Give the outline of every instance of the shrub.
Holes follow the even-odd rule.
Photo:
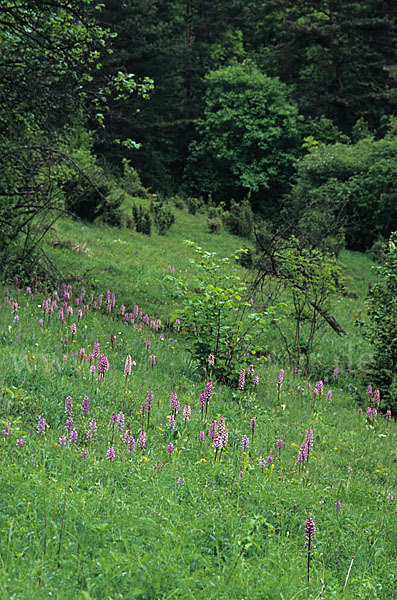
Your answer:
[[[232,200],[230,210],[224,213],[223,220],[224,223],[229,232],[237,236],[249,238],[252,236],[254,228],[254,219],[252,210],[249,202],[246,198],[241,204],[239,204]]]
[[[381,391],[383,407],[392,409],[397,414],[397,232],[394,232],[390,238],[388,246],[385,252],[383,264],[375,267],[379,280],[369,291],[366,303],[368,311],[369,321],[361,324],[364,328],[366,335],[372,343],[374,353],[369,374],[376,385]]]
[[[236,260],[244,250],[238,250],[231,256],[224,258],[218,258],[215,253],[207,252],[192,242],[185,242],[194,249],[196,256],[193,261],[199,270],[198,280],[194,282],[168,276],[176,285],[176,294],[183,299],[183,307],[178,313],[190,342],[189,346],[191,354],[199,367],[204,369],[208,368],[208,355],[213,354],[215,358],[215,364],[211,370],[218,379],[227,382],[234,380],[238,374],[242,365],[246,363],[247,357],[260,351],[258,340],[273,318],[274,307],[270,307],[259,314],[252,310],[254,292],[249,290],[247,285],[232,269],[232,260]]]
[[[170,206],[161,200],[157,201],[152,201],[150,209],[154,216],[154,222],[157,229],[159,235],[165,235],[175,221],[175,215]]]

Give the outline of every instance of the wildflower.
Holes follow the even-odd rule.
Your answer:
[[[204,443],[205,439],[205,433],[202,431],[200,431],[199,436],[199,441],[200,443]]]
[[[330,388],[327,393],[326,399],[327,401],[331,400],[332,396],[332,392]]]
[[[276,448],[280,450],[282,449],[284,445],[282,440],[281,439],[276,442]]]
[[[210,367],[214,366],[215,360],[214,355],[210,353],[208,357],[208,363]]]
[[[391,419],[391,410],[387,410],[386,413],[386,418]]]
[[[173,391],[171,392],[170,401],[170,408],[172,412],[176,414],[179,410],[180,406],[179,401],[177,397],[177,395],[175,391]]]
[[[223,447],[226,447],[228,442],[228,430],[225,428],[222,432],[221,437],[222,435],[222,443]]]
[[[335,504],[335,509],[337,513],[338,511],[338,514],[341,510],[341,502],[338,500]]]
[[[118,431],[120,431],[125,428],[124,427],[125,418],[123,413],[121,411],[117,416],[115,422],[116,430]]]
[[[251,376],[255,375],[254,374],[254,368],[253,364],[250,364],[247,370],[247,374]]]
[[[70,434],[70,445],[74,445],[78,443],[77,442],[78,432],[74,429],[73,429]]]
[[[113,462],[115,458],[115,451],[113,447],[110,447],[107,452],[106,459],[108,461],[109,461]]]
[[[254,388],[256,388],[259,382],[259,376],[255,374],[253,377],[253,380]]]
[[[175,428],[175,419],[173,415],[172,413],[169,419],[168,426],[168,430],[169,428],[172,432]]]
[[[89,431],[87,433],[87,439],[91,441],[94,433],[96,433],[97,429],[97,424],[95,420],[96,419],[92,419],[90,423]]]
[[[189,405],[187,404],[186,404],[183,411],[183,414],[185,421],[186,422],[190,420],[191,413],[191,409]]]
[[[150,411],[153,405],[154,396],[152,391],[149,388],[147,391],[146,399],[146,403],[149,411]]]
[[[320,398],[323,392],[323,382],[324,381],[321,380],[317,381],[315,386],[318,390],[318,391]]]
[[[206,386],[205,392],[206,400],[206,404],[208,405],[210,401],[211,399],[212,401],[213,389],[213,385],[211,380],[208,380]]]
[[[99,358],[98,367],[98,381],[102,381],[104,378],[104,373],[108,371],[109,367],[109,362],[107,356],[103,354],[101,354]]]
[[[310,550],[311,543],[315,540],[316,535],[316,531],[315,524],[312,518],[308,518],[305,523],[305,545],[308,545]]]
[[[155,365],[156,357],[156,356],[152,354],[151,356],[150,354],[149,360],[152,367]]]
[[[271,466],[273,462],[273,458],[272,456],[268,456],[266,460],[269,467]]]
[[[390,500],[393,500],[393,496],[394,495],[390,494],[386,497]]]
[[[88,454],[87,450],[86,449],[82,449],[80,456],[82,460],[85,460],[87,458]]]
[[[95,376],[94,375],[96,371],[96,369],[95,365],[91,365],[90,368],[90,370],[89,371],[91,376]]]
[[[277,377],[277,385],[280,386],[282,385],[284,374],[284,370],[282,369],[278,372]]]
[[[368,417],[372,415],[372,408],[369,406],[368,405],[366,412],[366,416]]]
[[[151,341],[150,337],[148,337],[145,342],[146,349],[149,349],[151,345]]]
[[[14,320],[15,323],[18,323],[19,321],[19,317],[20,316],[16,315],[13,320]]]
[[[142,429],[140,433],[138,444],[142,450],[143,451],[144,451],[146,444],[147,436],[146,432]]]
[[[65,447],[67,443],[67,439],[65,435],[62,435],[58,440],[58,446]]]
[[[19,447],[23,447],[24,445],[24,441],[21,437],[21,439],[17,439],[16,441],[16,445]]]
[[[248,450],[249,444],[249,440],[247,436],[245,434],[242,439],[242,446],[243,452],[247,452]]]
[[[73,412],[73,402],[71,397],[69,396],[67,396],[65,402],[65,413],[69,415],[70,416],[72,416]]]
[[[214,420],[213,420],[209,427],[209,434],[208,434],[210,438],[213,438],[215,435],[217,431],[217,422]]]
[[[380,403],[380,393],[379,389],[375,389],[373,397],[373,401],[378,407]]]
[[[183,478],[179,477],[178,477],[177,481],[177,485],[180,485],[182,487],[184,486],[185,482]]]
[[[72,323],[71,326],[71,334],[72,336],[76,335],[77,331],[77,327],[75,323]]]
[[[222,448],[222,436],[219,434],[215,434],[214,438],[213,439],[212,447],[218,449],[218,448]]]
[[[368,398],[371,399],[372,397],[373,391],[371,383],[369,386],[368,384],[367,392]]]
[[[126,430],[125,434],[124,435],[124,443],[127,444],[127,451],[130,452],[135,451],[136,445],[135,439],[133,437],[130,430]]]
[[[3,432],[5,435],[9,435],[10,434],[10,430],[11,424],[10,422],[7,422],[7,424],[3,431]]]
[[[374,408],[372,410],[372,418],[375,418],[377,415],[377,410],[378,409]]]
[[[94,359],[98,358],[100,355],[100,346],[99,342],[95,342],[93,347],[93,351],[92,354]]]
[[[45,429],[49,427],[49,426],[50,425],[46,424],[45,419],[41,414],[38,419],[37,428],[37,433],[41,434],[44,433],[45,433]]]
[[[175,450],[175,449],[172,443],[170,443],[167,448],[167,452],[171,457],[172,455]]]
[[[238,386],[240,390],[244,390],[245,382],[245,372],[244,368],[241,368],[240,374],[239,377],[239,386]]]
[[[69,417],[66,422],[65,426],[68,431],[71,432],[73,430],[74,426],[74,422],[72,417]]]
[[[84,396],[82,403],[82,414],[89,416],[90,406],[89,398],[86,396]]]
[[[239,474],[239,476],[238,476],[241,481],[243,478],[243,471],[240,471]]]

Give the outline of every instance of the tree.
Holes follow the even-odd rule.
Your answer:
[[[393,114],[396,99],[390,93],[390,88],[396,86],[389,71],[396,62],[397,54],[396,3],[386,1],[320,0],[278,0],[265,3],[265,20],[271,28],[272,36],[269,44],[269,29],[264,28],[263,35],[267,43],[265,52],[256,50],[258,63],[271,73],[275,73],[285,82],[294,86],[294,93],[301,111],[307,116],[316,117],[327,116],[347,133],[360,117],[364,117],[374,126],[379,127],[379,116]]]
[[[95,9],[100,7],[92,0],[77,3],[70,0],[3,0],[0,9],[0,46],[2,50],[0,65],[0,168],[2,175],[0,183],[0,229],[1,233],[0,252],[4,274],[4,268],[29,270],[32,251],[64,207],[60,171],[65,163],[79,171],[79,167],[61,148],[60,140],[77,116],[84,121],[90,116],[101,124],[108,99],[112,94],[122,97],[132,92],[145,93],[149,83],[138,84],[131,75],[119,72],[94,87],[92,73],[100,67],[99,59],[112,35],[109,31],[98,26],[94,19]]]
[[[346,333],[330,312],[339,283],[340,270],[333,256],[319,250],[305,246],[294,235],[287,239],[276,235],[270,235],[263,233],[257,233],[257,243],[259,254],[255,262],[257,273],[252,288],[256,291],[261,291],[264,302],[282,302],[283,309],[281,318],[273,323],[284,345],[290,365],[299,368],[303,373],[307,373],[310,367],[312,354],[319,340],[319,332],[328,326],[339,335],[346,335]]]
[[[397,182],[395,174],[397,169],[397,144],[393,119],[388,134],[382,139],[376,140],[372,137],[359,140],[356,144],[334,144],[328,145],[318,144],[303,158],[297,164],[296,182],[285,205],[285,218],[299,237],[314,246],[337,250],[344,246],[344,237],[348,248],[356,250],[367,250],[380,238],[388,238],[391,232],[397,228]]]
[[[222,68],[208,74],[206,84],[204,116],[197,121],[198,140],[191,144],[185,178],[186,188],[192,193],[210,195],[217,203],[224,201],[228,206],[232,198],[239,202],[248,195],[253,207],[265,214],[274,216],[277,212],[277,201],[288,189],[296,157],[299,152],[299,118],[297,108],[290,98],[287,87],[277,79],[266,76],[250,61]]]

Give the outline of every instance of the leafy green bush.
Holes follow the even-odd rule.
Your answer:
[[[176,279],[171,276],[168,278],[176,282],[176,294],[183,300],[183,306],[177,313],[184,325],[184,331],[190,341],[190,351],[198,366],[203,369],[208,368],[208,355],[213,354],[215,358],[215,364],[211,370],[221,381],[229,381],[235,379],[242,365],[247,363],[247,356],[251,356],[261,349],[258,344],[258,340],[268,326],[275,307],[270,307],[259,313],[252,310],[253,301],[252,294],[247,285],[232,269],[231,261],[237,259],[244,250],[238,250],[231,256],[224,258],[217,258],[216,254],[204,250],[191,241],[185,242],[194,249],[196,256],[192,262],[201,270],[198,279],[193,283],[182,278]]]
[[[148,199],[150,198],[150,194],[147,188],[145,188],[141,182],[139,174],[135,169],[131,166],[130,161],[124,158],[122,161],[123,169],[123,176],[118,183],[130,196],[137,198]]]
[[[370,321],[366,323],[361,323],[364,327],[366,333],[372,344],[374,352],[369,375],[372,376],[372,380],[381,391],[383,400],[382,405],[386,408],[392,409],[397,414],[397,232],[394,232],[391,237],[384,258],[383,264],[374,267],[380,280],[370,288],[366,302]]]
[[[343,245],[345,236],[348,248],[358,250],[368,250],[380,236],[388,238],[391,232],[397,228],[397,143],[396,133],[390,130],[384,139],[378,140],[371,138],[360,139],[356,144],[348,145],[339,143],[331,145],[317,145],[297,164],[297,181],[291,193],[285,209],[285,218],[292,222],[298,235],[308,240],[315,246],[332,246],[333,251],[340,249]]]
[[[157,229],[159,235],[165,235],[175,221],[175,215],[170,205],[166,203],[161,200],[151,202],[150,210],[154,216],[154,222]]]
[[[254,218],[251,206],[248,200],[246,199],[240,204],[239,204],[232,200],[230,210],[225,212],[223,216],[223,221],[229,232],[237,236],[249,238],[252,236],[254,228]]]
[[[300,144],[300,120],[297,107],[290,98],[288,88],[279,79],[269,77],[263,73],[250,60],[240,64],[234,64],[209,73],[205,80],[207,85],[204,101],[204,117],[197,121],[198,140],[191,144],[185,176],[185,188],[196,196],[202,194],[212,197],[216,203],[223,201],[228,205],[232,197],[239,201],[250,195],[251,204],[267,214],[278,216],[276,205],[280,196],[288,190],[290,179],[293,173],[295,159],[301,151]]]

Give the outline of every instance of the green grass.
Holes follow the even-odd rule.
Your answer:
[[[118,311],[122,303],[131,311],[135,303],[152,317],[166,320],[176,303],[165,277],[169,264],[190,279],[195,275],[183,239],[191,238],[207,249],[227,255],[243,244],[234,236],[207,234],[205,217],[181,213],[167,236],[146,238],[130,231],[83,225],[66,220],[58,224],[57,238],[87,245],[89,252],[79,253],[46,243],[47,250],[59,268],[73,273],[73,290],[77,296],[84,282],[88,301],[91,283],[96,295],[109,289],[116,294],[116,308],[110,313],[92,307],[79,321],[76,314],[62,326],[57,311],[41,325],[43,300],[53,293],[42,286],[32,299],[22,291],[19,297],[18,322],[0,294],[0,413],[6,433],[0,433],[1,490],[0,597],[21,600],[62,599],[247,599],[291,600],[295,598],[396,599],[396,423],[382,415],[366,419],[367,397],[357,377],[361,345],[353,314],[371,276],[366,257],[342,252],[350,293],[335,304],[335,316],[350,333],[347,341],[324,333],[310,382],[290,372],[275,338],[268,334],[272,360],[253,363],[260,382],[256,391],[250,386],[243,392],[215,383],[206,423],[202,421],[199,398],[208,376],[196,373],[183,334],[163,327],[158,333],[137,321],[138,327],[124,325]],[[111,364],[101,383],[89,373],[90,364],[74,356],[83,346],[88,355],[97,341]],[[208,435],[209,423],[223,414],[230,441],[218,463]],[[306,518],[313,517],[317,531],[316,547],[312,553],[310,585],[307,581],[307,549],[303,543]],[[59,438],[66,434],[65,398],[71,395],[77,444],[60,445]],[[123,437],[128,426],[137,443],[143,425],[147,433],[146,449],[129,453]],[[296,459],[308,427],[313,431],[314,443],[302,472]],[[181,404],[174,431],[169,430],[170,394],[174,389]],[[154,396],[149,426],[140,412],[149,387]],[[313,401],[312,388],[318,378],[328,377],[322,399]],[[126,384],[124,372],[126,354],[137,362]],[[111,422],[112,413],[125,415],[125,427],[119,432]],[[276,378],[280,368],[286,369],[278,404]],[[43,435],[36,432],[39,414],[50,426]],[[84,395],[90,398],[90,415],[82,415],[81,406]],[[92,418],[98,423],[91,442],[86,436]],[[191,405],[191,419],[185,423],[182,413],[185,404]],[[243,455],[241,442],[243,434],[249,437],[249,450]],[[253,441],[249,425],[254,415],[258,421]],[[105,460],[110,446],[115,449],[115,462]],[[275,443],[281,438],[285,446],[277,457]],[[77,335],[71,338],[70,323],[77,323]],[[339,365],[338,381],[333,380],[333,365]],[[205,443],[199,443],[199,431],[205,431]],[[166,451],[170,443],[176,448],[171,457]],[[157,356],[155,366],[150,365],[149,354]],[[332,389],[332,399],[324,399],[328,389]],[[81,459],[81,449],[87,449],[87,459]],[[115,334],[113,349],[109,335]],[[351,571],[343,593],[351,560]],[[273,456],[271,467],[265,460]]]

